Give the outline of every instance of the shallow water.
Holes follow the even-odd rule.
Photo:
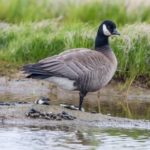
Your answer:
[[[127,97],[124,97],[121,92],[120,88],[119,87],[121,86],[115,84],[111,84],[103,89],[101,91],[100,98],[98,98],[97,93],[90,93],[86,96],[84,101],[83,106],[85,109],[85,111],[92,112],[100,112],[103,114],[108,114],[114,116],[124,117],[136,119],[145,119],[150,120],[150,93],[148,89],[144,89],[136,87],[131,87]],[[43,81],[35,80],[29,80],[21,79],[8,79],[5,77],[1,77],[0,80],[0,102],[5,101],[3,102],[14,101],[28,101],[32,102],[39,98],[41,96],[49,97],[51,101],[51,104],[55,104],[59,105],[60,103],[74,105],[78,105],[79,101],[79,97],[78,92],[71,92],[65,91],[60,89],[54,85]]]
[[[150,137],[150,131],[144,130],[137,130],[131,129],[133,130],[121,129],[107,129],[89,128],[79,129],[75,127],[60,126],[50,127],[37,128],[33,127],[17,127],[1,126],[0,129],[0,139],[1,147],[0,149],[7,150],[35,150],[33,149],[40,150],[50,149],[55,150],[68,150],[72,149],[77,150],[75,149],[86,150],[94,149],[99,150],[109,150],[113,149],[126,150],[140,150],[144,149],[145,150],[149,150],[150,148],[150,143],[149,145]]]
[[[24,127],[4,126],[0,125],[0,150],[37,150],[43,150],[47,149],[56,150],[68,150],[72,149],[77,150],[110,150],[114,149],[123,150],[150,150],[150,130],[120,129],[106,129],[91,127],[82,127],[70,126],[72,127],[65,126],[61,126],[35,127]],[[101,92],[100,102],[98,101],[96,93],[92,94],[89,94],[84,102],[84,106],[85,110],[90,112],[93,111],[100,112],[104,114],[108,114],[114,116],[118,116],[131,118],[144,119],[150,120],[150,102],[149,100],[150,96],[149,91],[142,90],[131,92],[127,99],[121,96],[116,89],[109,88]],[[76,105],[78,105],[78,93],[69,93],[49,86],[42,83],[32,82],[26,83],[26,81],[16,81],[8,82],[4,81],[0,86],[0,101],[8,102],[17,101],[26,101],[33,103],[33,101],[41,96],[46,96],[50,95],[51,103],[59,105],[61,103]]]
[[[116,116],[129,118],[136,119],[143,119],[150,120],[150,92],[148,89],[144,89],[136,87],[131,87],[129,92],[127,96],[125,97],[121,91],[118,84],[117,86],[115,82],[115,84],[111,84],[103,89],[102,90],[99,98],[98,99],[97,93],[88,93],[83,103],[83,107],[85,108],[85,111],[92,112],[100,112],[103,114],[108,114],[112,116]],[[41,96],[49,97],[51,101],[51,105],[52,104],[60,105],[62,103],[64,104],[75,105],[77,106],[79,102],[79,96],[78,92],[70,92],[62,90],[58,88],[54,85],[46,82],[34,80],[17,79],[10,79],[10,80],[5,77],[1,77],[0,80],[0,102],[22,101],[29,102],[33,102]]]

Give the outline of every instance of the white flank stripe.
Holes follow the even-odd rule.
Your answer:
[[[50,82],[52,82],[58,85],[59,87],[60,85],[60,88],[68,90],[73,90],[77,88],[74,86],[74,83],[75,81],[67,79],[68,78],[56,77],[51,77],[46,79],[46,80]]]

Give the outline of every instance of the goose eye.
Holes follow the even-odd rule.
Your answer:
[[[110,29],[110,26],[107,26],[108,29]]]
[[[111,27],[113,26],[111,26],[106,27],[110,30],[114,29]]]

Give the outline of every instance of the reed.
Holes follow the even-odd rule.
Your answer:
[[[97,29],[101,21],[105,19],[111,19],[117,22],[122,35],[120,37],[111,39],[111,44],[117,56],[119,63],[118,70],[114,78],[125,81],[127,85],[132,82],[137,81],[143,82],[150,86],[150,66],[149,68],[150,60],[150,28],[148,23],[139,23],[142,22],[149,22],[150,18],[149,11],[149,5],[142,7],[143,5],[138,6],[138,9],[132,7],[126,4],[126,0],[116,0],[112,1],[104,0],[95,0],[91,1],[87,0],[83,1],[75,0],[68,0],[64,1],[58,0],[55,1],[51,0],[11,0],[0,0],[0,20],[3,21],[10,22],[7,24],[0,23],[0,61],[3,65],[4,71],[8,63],[13,67],[17,66],[21,67],[23,64],[36,62],[41,59],[50,56],[57,54],[67,49],[81,47],[90,48],[94,48],[94,42]]]
[[[87,22],[91,24],[96,24],[103,20],[107,18],[112,19],[120,25],[129,24],[137,22],[149,22],[150,18],[150,8],[149,10],[150,5],[144,5],[144,2],[138,5],[133,4],[133,1],[125,0],[91,0],[93,1],[87,0],[82,1],[78,0],[64,0],[66,1],[58,0],[24,0],[0,0],[0,20],[12,23],[28,22],[39,21],[46,19],[62,18],[62,21],[70,23],[77,22]],[[137,3],[137,0],[134,2]]]

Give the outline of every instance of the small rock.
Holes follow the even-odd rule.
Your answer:
[[[79,110],[78,106],[71,105],[61,104],[60,105],[60,106],[71,110]],[[83,108],[80,109],[82,110],[80,111],[85,112],[85,109]]]
[[[0,102],[0,105],[5,106],[10,106],[12,104],[4,102]]]
[[[59,115],[57,115],[56,120],[62,120],[61,116]]]
[[[68,113],[64,111],[61,113],[64,115],[68,115]]]
[[[44,119],[51,120],[51,117],[49,116],[44,116]]]
[[[77,118],[73,116],[68,114],[67,112],[63,111],[62,113],[58,113],[56,114],[51,112],[49,113],[42,113],[34,109],[32,109],[25,115],[28,117],[33,118],[37,118],[51,120],[60,120],[58,121],[63,120],[73,120]]]
[[[41,97],[35,101],[35,104],[46,105],[50,105],[50,99],[46,97]]]

